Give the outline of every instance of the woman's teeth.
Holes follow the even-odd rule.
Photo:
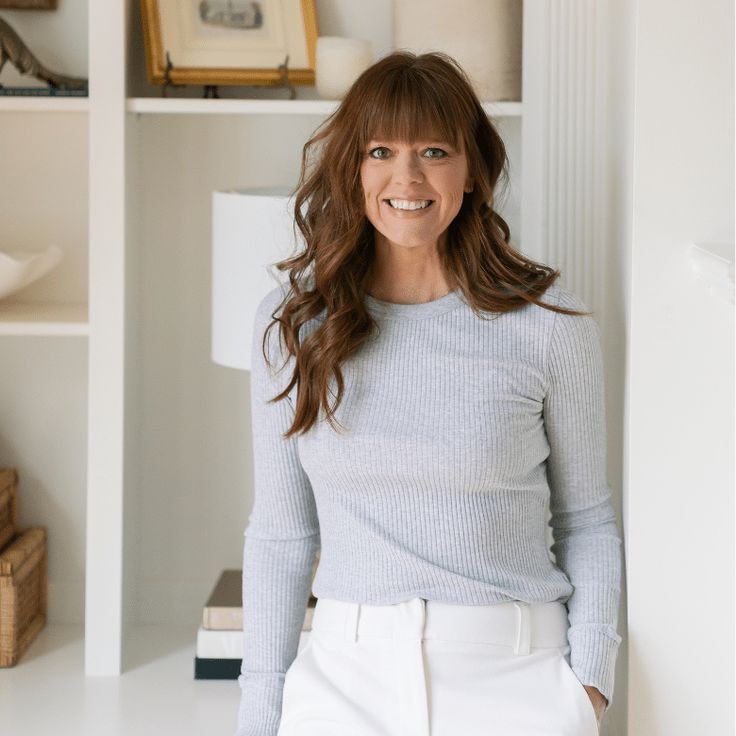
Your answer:
[[[416,210],[425,208],[431,204],[433,200],[426,200],[414,201],[394,199],[390,199],[389,202],[391,206],[397,209],[408,210]]]

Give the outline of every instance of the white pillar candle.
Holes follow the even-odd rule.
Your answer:
[[[316,43],[316,62],[315,77],[317,92],[322,99],[342,99],[358,76],[371,65],[373,58],[372,45],[370,41],[361,39],[332,36],[319,36]]]

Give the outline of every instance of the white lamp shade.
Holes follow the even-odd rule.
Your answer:
[[[299,232],[294,238],[293,199],[289,197],[290,190],[284,187],[268,187],[213,192],[212,239],[212,360],[224,366],[249,370],[256,308],[264,296],[278,284],[287,282],[286,274],[278,278],[278,269],[268,269],[274,263],[294,254],[294,246],[303,242]]]

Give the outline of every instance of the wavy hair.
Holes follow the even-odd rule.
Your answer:
[[[438,254],[445,278],[452,289],[460,289],[476,316],[485,319],[481,311],[494,313],[491,319],[530,303],[564,314],[589,315],[539,301],[541,297],[560,275],[560,271],[531,260],[510,246],[510,227],[495,209],[497,187],[508,185],[508,160],[504,142],[483,108],[466,73],[453,58],[439,51],[418,55],[403,49],[381,58],[358,77],[336,110],[320,125],[303,147],[300,177],[294,192],[294,219],[306,245],[302,251],[273,265],[288,273],[290,289],[274,312],[262,339],[262,351],[267,362],[268,331],[279,323],[280,341],[294,360],[294,371],[287,386],[269,402],[283,400],[297,386],[294,420],[283,438],[311,429],[322,411],[334,429],[334,414],[345,392],[341,364],[373,335],[378,326],[363,302],[374,257],[374,229],[366,215],[359,167],[370,139],[410,142],[420,139],[446,140],[458,150],[464,146],[473,190],[465,194],[460,210],[448,228],[446,242]],[[324,313],[320,325],[302,338],[300,327]],[[334,405],[329,406],[330,381],[333,375],[337,388]]]

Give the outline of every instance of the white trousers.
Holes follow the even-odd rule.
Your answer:
[[[485,606],[459,605],[415,597],[399,604],[373,605],[320,598],[316,603],[310,636],[286,673],[279,736],[599,736],[598,722],[592,702],[569,664],[568,619],[566,606],[559,602],[529,604],[520,600]]]

